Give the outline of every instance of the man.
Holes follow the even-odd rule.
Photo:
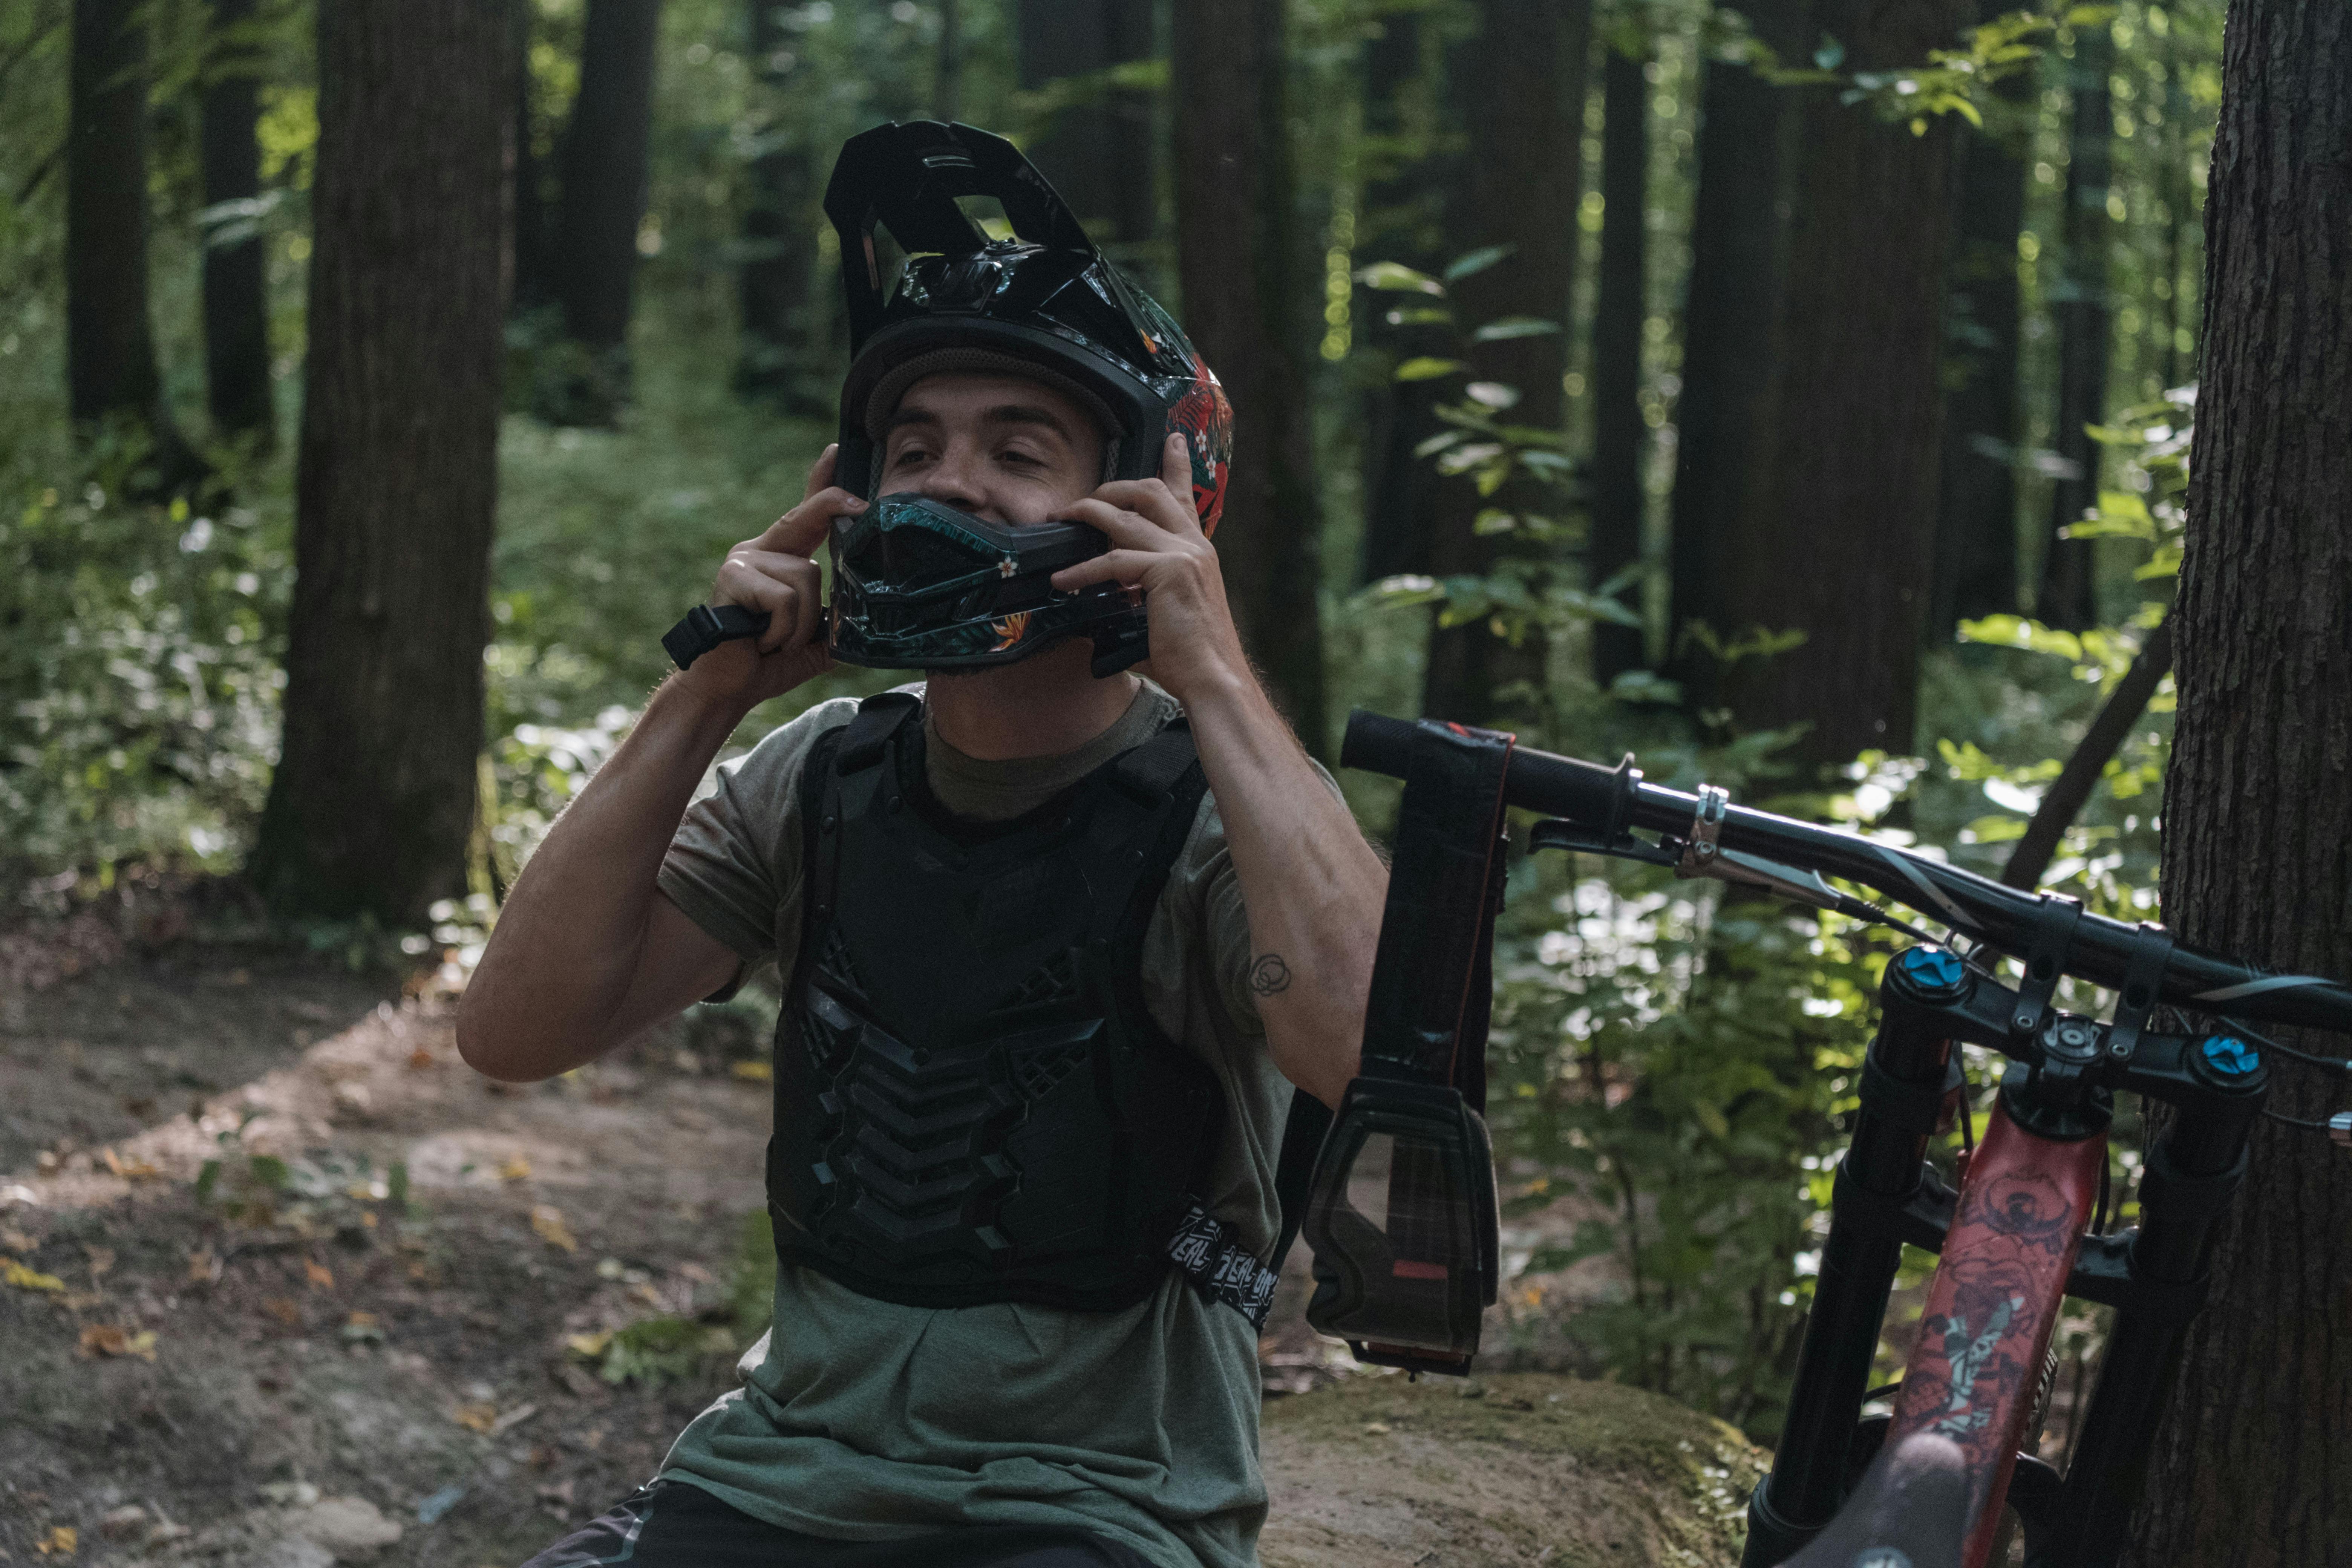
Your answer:
[[[514,889],[458,1015],[466,1059],[496,1079],[535,1080],[584,1063],[774,957],[786,980],[768,1183],[781,1258],[772,1333],[746,1360],[747,1382],[691,1425],[652,1484],[532,1564],[1246,1564],[1265,1508],[1256,1461],[1256,1343],[1282,1223],[1273,1181],[1294,1086],[1333,1106],[1354,1076],[1386,872],[1260,687],[1234,629],[1213,545],[1230,436],[1223,393],[1167,315],[1108,267],[1010,144],[959,126],[887,126],[845,146],[825,204],[842,235],[855,345],[839,443],[817,461],[802,503],[721,565],[711,605],[764,630],[696,649],[553,829]],[[751,709],[824,670],[835,658],[929,668],[922,688],[811,709],[720,773],[718,793],[688,807],[714,754]],[[975,191],[1001,195],[1021,241],[989,242],[951,204]],[[872,237],[877,216],[916,258],[886,303]],[[829,617],[813,552],[831,535],[836,576]]]

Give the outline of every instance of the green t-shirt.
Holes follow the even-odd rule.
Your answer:
[[[702,1487],[740,1510],[786,1528],[838,1540],[893,1539],[972,1524],[1065,1525],[1108,1534],[1167,1568],[1246,1568],[1266,1509],[1257,1457],[1259,1384],[1253,1330],[1231,1307],[1208,1302],[1171,1272],[1150,1299],[1123,1311],[1090,1314],[1013,1302],[935,1310],[866,1298],[809,1268],[788,1263],[779,1270],[772,1331],[744,1357],[745,1384],[708,1408],[676,1442],[661,1474]],[[1228,1108],[1207,1198],[1260,1256],[1271,1249],[1279,1218],[1272,1182],[1291,1089],[1272,1065],[1246,983],[1250,950],[1245,913],[1213,801],[1205,799],[1148,928],[1140,955],[1145,1005],[1167,1035],[1198,1054],[1218,1076]],[[660,873],[660,889],[691,918],[751,964],[793,962],[801,921],[800,771],[815,738],[856,711],[846,699],[814,708],[720,772],[716,791],[689,808]],[[945,808],[973,818],[1003,821],[1038,806],[1180,714],[1174,700],[1147,683],[1120,721],[1085,747],[1063,756],[990,762],[959,753],[927,723],[927,780]]]

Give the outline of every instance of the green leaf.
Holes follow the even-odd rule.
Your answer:
[[[1430,458],[1466,439],[1466,432],[1457,429],[1438,433],[1421,441],[1412,448],[1415,458]]]
[[[208,1200],[216,1184],[221,1173],[221,1161],[215,1157],[204,1162],[194,1187],[194,1196],[200,1203]]]
[[[1363,268],[1356,273],[1357,279],[1372,289],[1398,291],[1416,291],[1443,296],[1445,290],[1438,280],[1416,269],[1394,261],[1381,261]]]
[[[1451,311],[1442,307],[1430,306],[1391,310],[1386,313],[1386,321],[1392,325],[1422,325],[1452,323],[1453,316]]]
[[[2084,658],[2081,640],[2074,635],[2025,617],[2010,615],[2000,615],[1961,623],[1958,630],[1960,641],[2016,647],[2063,658],[2077,663]]]
[[[1493,342],[1553,333],[1562,330],[1558,321],[1527,316],[1508,316],[1488,321],[1475,329],[1472,335],[1474,342]]]
[[[1417,382],[1440,378],[1469,368],[1464,361],[1417,355],[1400,363],[1392,374],[1396,382]]]
[[[1515,246],[1507,244],[1483,247],[1458,257],[1444,269],[1443,276],[1447,282],[1455,281],[1488,268],[1510,256],[1517,249]]]
[[[279,1157],[267,1154],[256,1154],[249,1157],[249,1169],[253,1181],[272,1191],[283,1191],[289,1185],[291,1173],[287,1163]]]

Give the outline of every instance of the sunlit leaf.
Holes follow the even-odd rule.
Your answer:
[[[1501,341],[1558,332],[1561,330],[1559,321],[1527,316],[1507,316],[1486,322],[1475,330],[1472,335],[1475,342]]]
[[[1443,284],[1427,274],[1396,261],[1381,261],[1365,267],[1356,273],[1357,279],[1370,289],[1385,290],[1417,291],[1442,296],[1445,291]]]
[[[1519,401],[1521,395],[1517,388],[1503,383],[1482,381],[1467,384],[1464,394],[1474,402],[1498,412],[1510,407]]]
[[[1413,449],[1415,458],[1429,458],[1455,445],[1467,438],[1465,432],[1457,429],[1440,432],[1417,443]]]
[[[1393,379],[1399,382],[1417,382],[1440,378],[1469,368],[1464,361],[1417,355],[1400,363],[1393,374]]]

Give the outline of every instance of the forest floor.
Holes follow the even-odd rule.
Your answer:
[[[514,1089],[477,1076],[457,1058],[450,996],[277,949],[187,941],[129,952],[88,926],[1,942],[0,1045],[0,1561],[159,1561],[319,1568],[341,1560],[478,1568],[513,1563],[653,1473],[677,1431],[731,1381],[733,1354],[763,1326],[771,1258],[760,1220],[770,1086],[741,1024],[680,1024],[562,1080]],[[1286,1492],[1334,1499],[1308,1533],[1325,1543],[1391,1530],[1409,1500],[1347,1509],[1312,1456],[1269,1427],[1267,1463],[1278,1504],[1268,1559],[1320,1560],[1276,1550]],[[1349,1358],[1305,1325],[1303,1246],[1261,1350],[1270,1397],[1331,1384]],[[1704,1511],[1717,1483],[1677,1463],[1670,1491]],[[1517,1363],[1574,1364],[1568,1341],[1534,1353],[1523,1321]],[[1726,1427],[1678,1412],[1707,1445],[1752,1455]],[[1512,1525],[1495,1537],[1497,1562],[1525,1560],[1511,1543],[1538,1526]],[[1552,1311],[1597,1280],[1553,1280]],[[1654,1552],[1610,1548],[1608,1562],[1647,1563]],[[1637,1499],[1642,1519],[1690,1511]]]

